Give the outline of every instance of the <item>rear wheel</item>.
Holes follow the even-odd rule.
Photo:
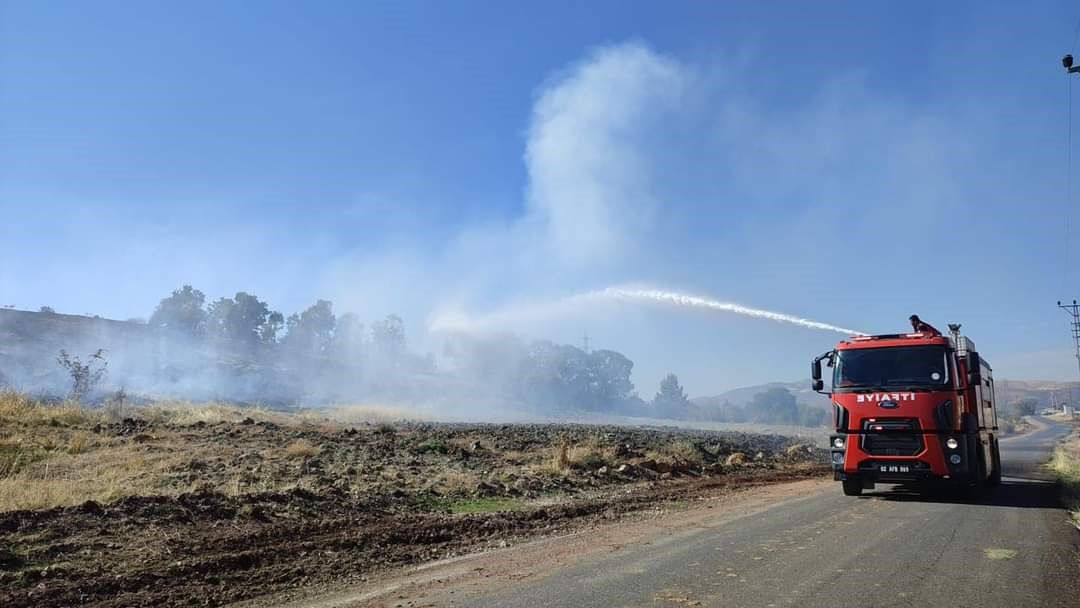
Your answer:
[[[975,459],[975,467],[971,477],[964,486],[964,493],[968,499],[977,499],[987,487],[989,484],[987,477],[987,468],[984,455],[980,448]]]
[[[1000,485],[1002,476],[1001,464],[999,447],[996,438],[992,440],[991,453],[992,471],[987,481],[987,486],[995,486]]]
[[[848,496],[861,496],[863,488],[861,480],[850,476],[842,481],[843,493]]]

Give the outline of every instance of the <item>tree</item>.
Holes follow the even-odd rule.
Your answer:
[[[107,367],[107,361],[104,356],[104,349],[99,349],[89,356],[88,360],[85,364],[78,356],[71,356],[64,350],[60,350],[57,359],[58,364],[72,377],[72,388],[68,397],[75,402],[80,402],[84,396],[90,393],[105,375]]]
[[[364,324],[356,313],[346,313],[337,318],[331,342],[331,348],[336,358],[352,361],[361,357],[364,349]]]
[[[207,326],[209,334],[219,340],[246,348],[252,348],[275,336],[281,321],[281,315],[269,309],[267,304],[253,295],[238,291],[234,298],[220,298],[210,304],[207,320]]]
[[[404,351],[406,342],[402,317],[395,315],[389,315],[383,320],[372,323],[371,334],[373,346],[382,354],[391,355],[399,355]]]
[[[265,344],[272,344],[277,342],[277,335],[285,325],[285,320],[281,312],[275,311],[271,311],[267,317],[266,321],[258,327],[258,333],[260,341]]]
[[[306,355],[321,355],[327,353],[331,344],[336,326],[336,319],[332,310],[332,302],[325,300],[318,300],[315,304],[298,314],[290,315],[287,325],[288,331],[284,342],[290,347]]]
[[[1025,398],[1013,404],[1012,409],[1016,414],[1018,416],[1023,416],[1034,415],[1038,406],[1038,400],[1031,398]]]
[[[593,381],[592,386],[596,403],[604,409],[615,409],[634,395],[634,385],[630,379],[634,363],[622,354],[615,351],[601,349],[590,353],[588,362]]]
[[[799,412],[795,398],[788,389],[781,387],[774,387],[756,394],[753,398],[750,405],[750,414],[753,422],[779,424],[799,424]]]
[[[659,416],[676,418],[685,417],[692,406],[683,387],[681,386],[677,377],[674,373],[669,373],[662,379],[659,389],[653,399],[653,407]]]
[[[39,310],[40,313],[49,314],[55,314],[55,310],[52,307],[48,306],[41,306]]]
[[[546,341],[537,341],[530,344],[520,365],[521,372],[520,397],[525,401],[546,409],[581,410],[603,411],[616,409],[627,405],[634,398],[634,386],[629,379],[634,363],[620,353],[601,349],[590,354],[572,345],[561,345]]]
[[[204,310],[205,296],[200,290],[195,289],[190,285],[184,285],[179,289],[172,292],[171,296],[161,300],[150,319],[149,324],[154,327],[171,330],[189,336],[201,335],[204,329],[208,313]]]

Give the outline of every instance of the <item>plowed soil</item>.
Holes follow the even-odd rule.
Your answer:
[[[94,501],[51,509],[0,512],[0,606],[213,606],[308,586],[363,583],[372,573],[598,523],[655,506],[750,486],[774,483],[825,474],[821,451],[775,436],[552,425],[405,425],[394,428],[290,428],[247,421],[177,427],[130,421],[96,429],[97,434],[139,438],[140,445],[190,451],[187,467],[201,490],[125,497],[106,503]],[[300,472],[301,484],[269,491],[223,490],[241,469],[249,473],[254,468]],[[289,443],[303,437],[315,448],[301,457],[273,456],[271,447]],[[434,483],[452,471],[456,484]]]

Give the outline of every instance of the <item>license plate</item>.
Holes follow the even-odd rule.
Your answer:
[[[879,473],[910,473],[910,466],[902,464],[879,464]]]

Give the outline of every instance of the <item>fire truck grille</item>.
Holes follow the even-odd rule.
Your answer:
[[[888,420],[864,421],[863,426],[864,433],[861,440],[861,449],[867,454],[883,456],[914,456],[923,450],[923,440],[919,430],[918,421],[913,419],[890,419]]]

